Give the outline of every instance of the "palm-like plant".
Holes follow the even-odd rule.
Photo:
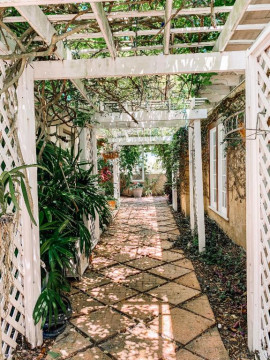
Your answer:
[[[95,219],[96,213],[105,215],[105,219],[110,220],[110,211],[105,197],[100,190],[98,183],[99,177],[92,174],[92,168],[91,164],[79,161],[79,153],[75,157],[73,152],[66,151],[57,147],[53,144],[46,144],[40,164],[49,169],[50,173],[40,171],[38,178],[39,185],[38,190],[39,197],[40,219],[41,257],[44,264],[43,277],[43,290],[37,302],[33,315],[36,323],[42,318],[42,324],[47,319],[50,325],[53,318],[56,322],[59,307],[61,309],[65,306],[61,299],[61,294],[68,290],[68,284],[65,278],[65,269],[69,268],[71,263],[76,261],[76,249],[75,242],[79,241],[80,251],[85,253],[88,256],[91,250],[91,235],[88,229],[85,225],[85,220],[90,216]]]
[[[48,170],[44,167],[36,164],[31,165],[24,165],[16,167],[9,171],[3,171],[0,175],[0,217],[7,215],[9,207],[13,204],[13,209],[18,210],[20,209],[17,198],[19,194],[16,188],[17,184],[21,189],[22,195],[25,202],[26,207],[32,221],[36,226],[36,222],[33,216],[28,194],[27,187],[25,181],[25,175],[22,171],[28,168],[33,167],[37,167],[41,168],[45,171]]]

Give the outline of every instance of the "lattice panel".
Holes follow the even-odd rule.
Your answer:
[[[257,123],[258,129],[267,130],[259,133],[261,134],[257,137],[259,149],[259,174],[260,210],[260,248],[261,266],[260,270],[261,286],[261,292],[260,296],[261,300],[261,339],[262,349],[266,352],[266,356],[270,356],[270,269],[270,131],[270,81],[269,77],[270,71],[270,51],[269,48],[267,50],[261,53],[257,60],[258,82],[258,119]]]
[[[16,348],[16,341],[19,334],[25,335],[24,287],[24,280],[23,253],[22,226],[20,217],[17,217],[12,224],[6,225],[1,227],[0,240],[2,244],[0,242],[0,270],[1,274],[0,281],[0,299],[2,342],[2,352],[7,358],[11,356],[12,349]],[[21,164],[20,160],[18,156],[14,132],[16,124],[17,112],[17,100],[15,87],[13,86],[8,89],[8,99],[4,93],[0,98],[0,172],[11,169]],[[9,253],[4,252],[4,245],[9,241],[8,232],[5,228],[11,226],[11,242],[9,248]],[[5,69],[4,64],[0,61],[0,89],[3,85],[3,79],[5,75]],[[10,268],[8,269],[3,266],[8,256],[10,257]],[[3,281],[6,277],[6,274],[10,280],[6,282],[6,290],[3,289]]]

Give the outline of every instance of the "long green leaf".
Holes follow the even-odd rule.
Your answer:
[[[26,187],[25,183],[22,177],[21,180],[21,187],[23,196],[27,210],[31,220],[32,220],[32,221],[37,227],[37,224],[33,216],[29,200]]]

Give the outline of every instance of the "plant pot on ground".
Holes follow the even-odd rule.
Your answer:
[[[66,296],[62,295],[61,297],[63,302],[65,306],[65,313],[62,309],[58,304],[58,314],[54,322],[51,325],[49,316],[47,316],[46,320],[43,326],[43,337],[46,338],[54,338],[63,333],[67,325],[67,321],[68,321],[72,314],[72,309],[71,304],[69,300]]]
[[[138,182],[133,184],[131,190],[132,188],[133,196],[136,198],[140,198],[142,197],[143,189],[143,184]]]

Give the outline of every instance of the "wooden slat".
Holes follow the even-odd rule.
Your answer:
[[[228,43],[237,27],[240,22],[242,17],[247,9],[249,4],[250,4],[251,0],[236,0],[236,1],[232,10],[229,15],[223,30],[222,31],[215,45],[213,50],[216,51],[224,51]]]

